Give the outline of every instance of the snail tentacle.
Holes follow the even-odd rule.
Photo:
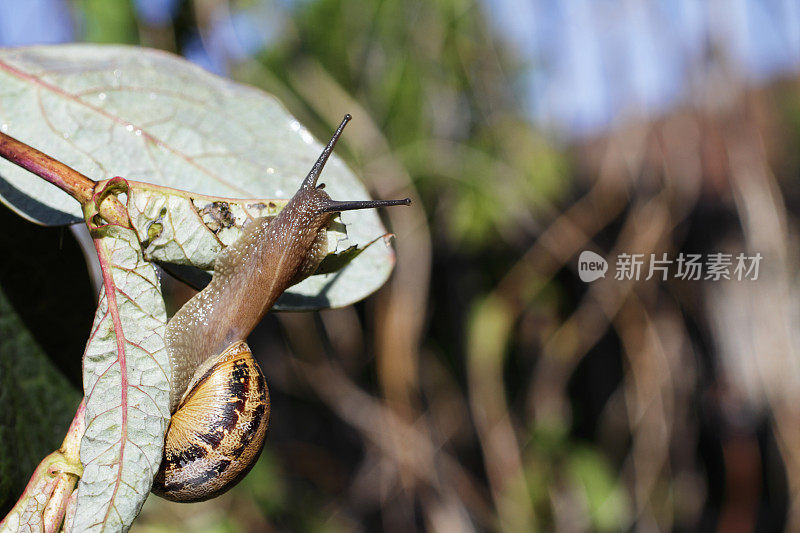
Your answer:
[[[295,195],[277,216],[259,219],[245,228],[240,238],[217,257],[211,282],[180,309],[168,323],[166,337],[172,375],[170,401],[172,417],[166,436],[164,457],[153,486],[153,492],[174,501],[201,501],[218,495],[234,485],[250,470],[262,450],[269,420],[270,405],[266,381],[244,340],[286,289],[313,274],[324,258],[327,248],[327,228],[338,211],[410,204],[410,200],[336,202],[317,181],[350,115],[346,116]]]

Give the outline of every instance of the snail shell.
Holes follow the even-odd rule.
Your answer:
[[[240,481],[252,467],[262,450],[268,426],[270,405],[266,381],[247,344],[241,341],[233,344],[220,355],[199,368],[171,419],[166,438],[165,454],[159,471],[154,481],[153,492],[167,499],[184,502],[200,501],[212,498],[227,490]]]
[[[169,408],[173,414],[166,436],[165,452],[161,468],[154,481],[153,492],[175,501],[199,501],[215,497],[237,483],[251,468],[262,449],[269,418],[270,404],[265,380],[248,347],[243,341],[287,288],[314,273],[326,254],[327,230],[335,214],[343,211],[410,204],[410,200],[334,201],[316,182],[350,116],[346,116],[291,200],[274,219],[259,219],[244,228],[241,237],[216,257],[212,282],[180,309],[167,324],[166,342],[169,352],[172,383]]]

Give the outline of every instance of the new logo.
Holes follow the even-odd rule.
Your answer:
[[[581,280],[588,283],[604,277],[608,269],[608,263],[603,257],[591,251],[586,250],[581,253],[578,260],[578,273]]]

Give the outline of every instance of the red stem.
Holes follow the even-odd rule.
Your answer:
[[[30,146],[1,132],[0,133],[0,156],[20,166],[55,185],[69,194],[83,205],[91,200],[96,182],[84,175]]]
[[[0,156],[44,179],[74,197],[83,207],[94,200],[95,191],[102,190],[103,182],[98,183],[63,163],[32,147],[0,131]],[[111,194],[99,207],[100,215],[109,222],[128,226],[129,221],[126,208]]]

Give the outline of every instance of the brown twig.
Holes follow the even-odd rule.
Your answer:
[[[95,181],[63,163],[36,149],[0,131],[0,156],[42,178],[59,188],[74,198],[84,207],[95,200],[95,193],[103,188],[104,183]],[[99,214],[110,223],[128,225],[127,209],[112,195],[103,201],[99,207]]]
[[[96,182],[66,165],[56,160],[36,149],[4,133],[0,133],[0,156],[35,174],[60,188],[69,194],[83,205],[91,200]]]

